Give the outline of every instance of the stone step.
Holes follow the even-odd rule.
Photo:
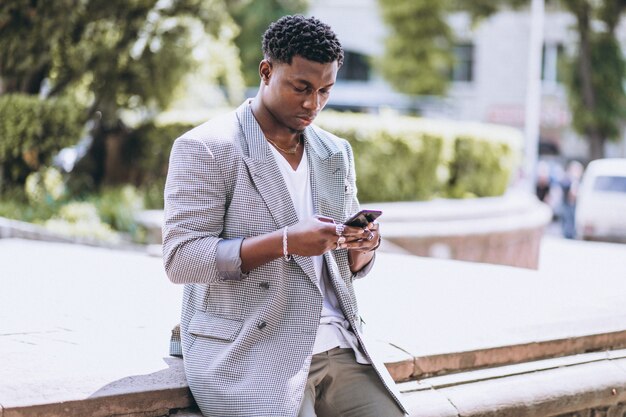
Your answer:
[[[626,409],[626,350],[579,355],[461,373],[444,377],[436,377],[398,384],[411,417],[545,417],[569,413],[610,410],[620,417]],[[182,417],[200,417],[201,413],[197,409],[185,381],[180,359],[173,358],[167,362],[169,367],[156,374],[129,377],[107,386],[87,397],[70,401],[41,401],[37,404],[12,405],[6,402],[0,410],[0,417],[70,417],[79,416],[106,417],[110,416],[145,417],[169,416]]]

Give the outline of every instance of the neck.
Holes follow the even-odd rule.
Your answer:
[[[251,104],[251,109],[254,116],[266,138],[268,138],[273,142],[284,148],[291,148],[297,145],[300,140],[301,131],[297,131],[289,128],[279,123],[277,119],[263,103],[258,94],[253,100]]]

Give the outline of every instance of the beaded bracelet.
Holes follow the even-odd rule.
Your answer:
[[[293,257],[288,252],[288,245],[287,240],[288,226],[285,226],[283,230],[283,259],[286,261],[291,261]]]

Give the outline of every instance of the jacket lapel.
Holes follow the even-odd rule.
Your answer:
[[[275,222],[278,229],[294,225],[299,221],[292,200],[281,173],[262,131],[250,108],[249,102],[245,102],[237,109],[237,114],[244,136],[244,143],[242,147],[244,154],[243,160],[247,167],[251,178]],[[294,260],[302,269],[317,287],[317,280],[312,260],[308,257],[304,257],[295,255]]]
[[[329,140],[324,134],[320,134],[311,126],[305,130],[305,141],[311,174],[313,201],[316,213],[332,218],[339,223],[345,219],[346,178],[347,174],[345,170],[347,165],[344,160],[344,155],[337,146],[336,142]],[[352,311],[349,292],[338,269],[333,250],[324,254],[324,259],[327,265],[330,279],[338,299],[348,319],[351,317]]]
[[[312,126],[305,130],[305,142],[311,175],[311,181],[314,209],[317,214],[333,218],[337,222],[343,221],[345,217],[344,209],[345,205],[345,180],[346,176],[344,157],[335,143],[317,132]]]

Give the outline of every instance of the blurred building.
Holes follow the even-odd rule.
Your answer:
[[[410,97],[393,91],[372,66],[369,58],[383,55],[386,28],[380,16],[377,0],[313,0],[308,13],[329,24],[337,33],[346,51],[345,63],[338,75],[338,81],[328,105],[333,108],[376,111],[383,107],[391,107],[403,111],[416,113],[427,117],[471,120],[502,124],[524,128],[530,24],[530,10],[502,11],[474,26],[467,14],[457,13],[449,16],[449,21],[458,41],[454,49],[456,64],[452,72],[452,82],[447,97]],[[559,63],[577,44],[577,33],[569,28],[575,23],[573,15],[548,7],[545,12],[540,133],[540,154],[561,156],[565,159],[574,158],[585,160],[586,143],[571,130],[571,118]],[[621,142],[608,144],[606,156],[626,157],[626,141],[623,137]],[[622,27],[621,33],[626,46],[626,33]]]

